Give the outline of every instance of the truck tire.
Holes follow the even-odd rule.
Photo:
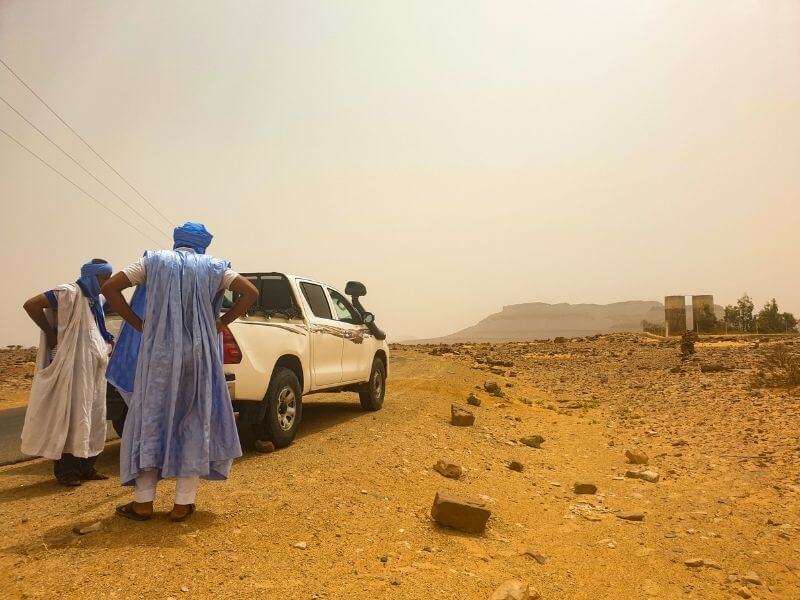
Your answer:
[[[379,358],[375,358],[373,362],[370,378],[364,390],[359,393],[359,397],[362,408],[369,411],[376,411],[381,409],[383,404],[385,393],[386,369],[383,361]]]
[[[302,391],[297,377],[294,372],[287,368],[277,367],[274,371],[265,398],[266,408],[263,420],[253,426],[253,431],[257,440],[271,440],[277,449],[288,446],[294,439],[298,430],[302,415]]]

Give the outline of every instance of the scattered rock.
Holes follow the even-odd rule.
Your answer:
[[[98,521],[90,524],[77,525],[73,528],[73,532],[79,535],[85,535],[89,533],[100,531],[103,527],[102,522]]]
[[[475,423],[475,418],[474,414],[467,410],[459,407],[455,405],[451,405],[451,424],[455,426],[471,426]]]
[[[540,564],[545,564],[546,560],[545,556],[537,551],[531,548],[527,548],[522,551],[521,555],[531,558]]]
[[[262,453],[271,453],[275,451],[275,447],[273,442],[268,440],[255,440],[254,445],[255,450]]]
[[[633,521],[638,522],[643,521],[645,517],[644,513],[640,512],[620,512],[615,515],[620,519],[628,521]]]
[[[298,543],[293,544],[293,548],[304,550],[307,549],[307,542],[303,541],[296,542]]]
[[[467,398],[467,404],[478,407],[481,405],[481,401],[478,397],[473,394],[469,394],[471,395]]]
[[[660,477],[658,473],[650,470],[647,470],[642,472],[638,473],[638,478],[651,483],[655,483],[659,481]]]
[[[525,445],[533,448],[540,449],[541,445],[545,440],[542,436],[538,435],[532,435],[520,438],[520,442]]]
[[[462,466],[442,460],[438,460],[436,464],[432,468],[445,477],[453,479],[457,479],[461,477],[463,473]]]
[[[483,385],[484,390],[488,393],[495,395],[502,392],[497,382],[493,381],[486,381]]]
[[[575,494],[595,494],[597,491],[597,487],[595,484],[586,482],[576,482],[573,487]]]
[[[737,590],[737,594],[741,597],[747,599],[751,598],[752,596],[751,592],[745,587],[742,587]]]
[[[646,453],[640,450],[636,449],[628,449],[625,451],[625,455],[627,458],[629,463],[635,464],[648,465],[649,459]]]
[[[487,509],[484,502],[454,496],[440,490],[435,497],[430,516],[441,525],[470,533],[481,533],[485,531],[486,524],[492,512]]]
[[[530,588],[529,584],[516,580],[508,580],[503,583],[494,591],[489,600],[538,600],[542,596],[534,589]]]
[[[747,583],[750,583],[758,586],[762,585],[762,581],[760,577],[759,577],[757,573],[751,571],[741,577],[741,580]]]
[[[515,461],[511,461],[508,465],[508,468],[513,471],[520,472],[524,471],[524,466],[521,462],[514,460]]]
[[[684,561],[685,566],[692,568],[698,568],[704,566],[704,560],[701,558],[692,558]]]

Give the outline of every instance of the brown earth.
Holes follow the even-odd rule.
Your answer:
[[[16,347],[0,348],[0,409],[24,405],[27,403],[28,393],[34,370],[36,357],[36,348],[25,349]]]
[[[362,413],[352,394],[308,397],[301,435],[291,447],[268,455],[249,453],[237,462],[228,483],[202,483],[198,502],[199,512],[184,525],[166,521],[173,485],[166,481],[157,503],[158,518],[142,524],[113,517],[113,507],[131,497],[114,479],[67,490],[51,482],[48,463],[37,461],[0,468],[0,514],[5,532],[0,547],[0,589],[4,598],[486,598],[506,579],[527,581],[546,598],[800,598],[800,398],[786,390],[752,388],[753,371],[770,344],[703,345],[692,359],[681,363],[676,345],[625,333],[578,341],[401,348],[393,354],[386,405],[379,413]],[[438,527],[428,516],[437,490],[483,500],[492,512],[485,535],[469,535]],[[464,406],[470,392],[480,398],[473,427],[456,427],[449,424],[451,402]],[[440,459],[460,465],[465,473],[459,480],[445,478],[431,467]],[[112,443],[102,457],[100,469],[116,475],[119,445]],[[648,466],[626,464],[625,449],[639,449],[649,456]],[[74,525],[99,521],[103,529],[81,537],[70,532]],[[624,477],[627,470],[658,472],[657,483]],[[517,443],[522,436],[543,435],[540,450]],[[596,484],[597,494],[574,494],[575,482]],[[487,379],[497,381],[504,399],[482,391]],[[643,512],[642,522],[621,521],[616,512]],[[723,370],[700,372],[709,363]]]

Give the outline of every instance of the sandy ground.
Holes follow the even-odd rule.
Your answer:
[[[25,349],[21,348],[9,347],[0,350],[0,410],[20,406],[27,404],[29,389],[35,367],[36,349],[32,348]]]
[[[682,364],[674,346],[628,334],[558,344],[547,342],[443,348],[415,347],[394,352],[385,407],[379,413],[362,413],[353,394],[308,397],[302,433],[290,448],[267,455],[249,453],[236,463],[228,483],[202,483],[195,518],[181,525],[166,520],[173,485],[166,481],[157,503],[158,519],[138,524],[113,517],[113,507],[130,498],[114,479],[67,490],[50,481],[50,464],[40,461],[0,468],[0,515],[5,533],[0,544],[0,589],[2,598],[486,598],[507,578],[527,581],[546,598],[800,598],[800,398],[787,391],[751,389],[751,374],[765,345],[707,345],[691,360]],[[469,535],[441,528],[430,520],[430,506],[437,489],[483,499],[493,512],[485,535]],[[660,473],[657,484],[629,478],[624,451],[636,447],[649,454],[649,469]],[[462,404],[472,391],[481,399],[474,427],[449,425],[450,403]],[[446,479],[430,467],[439,459],[451,460],[465,469],[461,480]],[[109,474],[117,474],[118,444],[111,444],[98,465]],[[71,533],[73,525],[99,521],[103,529],[81,537]],[[500,399],[477,389],[490,379],[499,383],[507,397]],[[580,480],[597,484],[597,495],[575,495],[572,485]],[[535,434],[546,438],[539,450],[516,443],[521,436]],[[627,522],[614,516],[619,511],[642,511],[644,522]],[[699,366],[713,362],[726,370],[702,373]],[[525,465],[521,473],[506,468],[512,459]],[[526,549],[543,555],[543,564],[522,552]],[[705,566],[687,567],[690,559],[703,559]]]

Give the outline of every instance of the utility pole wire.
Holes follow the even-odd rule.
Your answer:
[[[21,118],[32,127],[41,135],[57,148],[75,164],[113,195],[144,221],[160,233],[164,233],[168,239],[168,234],[152,222],[112,189],[99,179],[57,143],[26,117],[17,109],[8,102],[4,97],[0,96],[0,100],[4,103]]]
[[[100,200],[82,187],[70,179],[40,156],[26,146],[2,128],[0,128],[0,133],[2,133],[57,174],[94,201],[103,208],[136,231],[160,247],[161,244],[115,211],[107,206]]]
[[[0,61],[17,80],[30,92],[66,127],[78,138],[110,169],[150,207],[172,228],[174,222],[168,218],[155,206],[115,168],[104,158],[71,126],[38,94],[0,57]]]

